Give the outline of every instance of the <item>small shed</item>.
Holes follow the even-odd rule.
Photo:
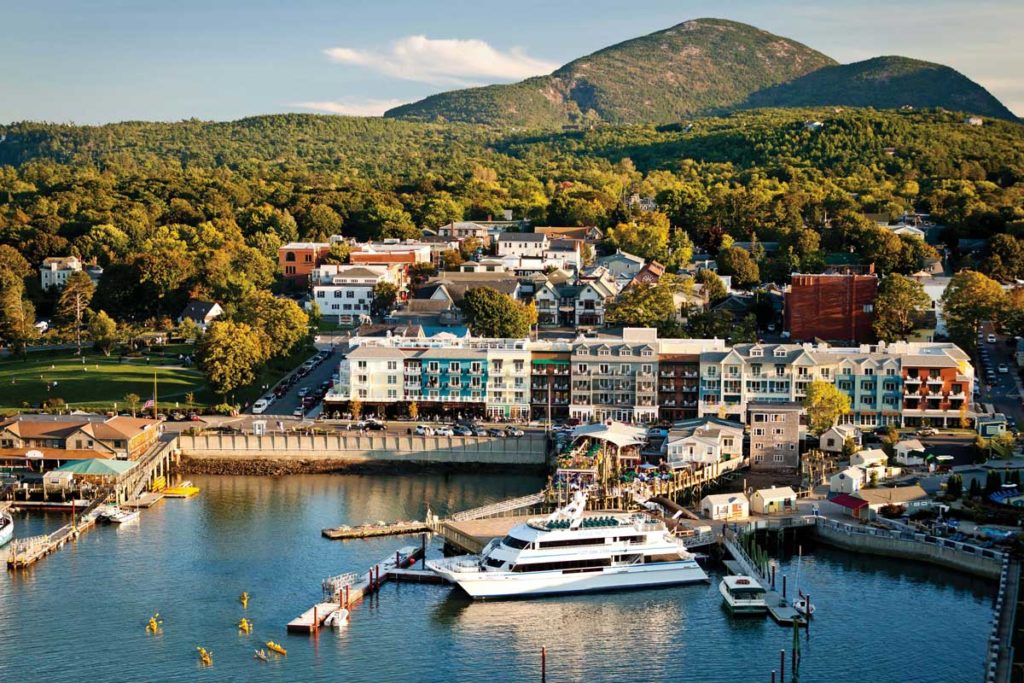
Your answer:
[[[701,501],[701,512],[704,517],[713,520],[721,520],[726,521],[746,519],[749,515],[750,505],[746,496],[742,493],[707,494]]]
[[[850,464],[856,466],[862,466],[867,468],[880,466],[884,467],[888,465],[888,457],[884,451],[880,449],[864,449],[854,454],[850,459]]]
[[[791,487],[773,487],[758,490],[751,496],[750,507],[752,511],[758,514],[773,514],[792,511],[796,508],[797,494]]]
[[[850,494],[859,490],[864,483],[865,479],[865,474],[864,470],[858,467],[849,467],[832,475],[829,480],[829,490],[833,493],[843,493]]]
[[[926,460],[926,456],[925,447],[919,439],[914,438],[899,441],[894,446],[894,452],[897,463],[907,466],[920,466],[925,464]]]
[[[46,472],[43,476],[43,482],[44,488],[47,492],[58,491],[65,491],[70,489],[72,485],[74,476],[72,472],[57,469]]]

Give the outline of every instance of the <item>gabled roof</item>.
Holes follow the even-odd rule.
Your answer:
[[[854,495],[872,505],[891,505],[917,501],[929,498],[926,492],[919,484],[909,486],[886,488],[862,489]]]
[[[839,493],[829,498],[829,501],[843,507],[853,510],[858,510],[865,507],[869,504],[866,500],[844,493]]]
[[[772,488],[760,489],[753,493],[765,501],[772,501],[790,499],[795,500],[798,496],[791,487],[770,487]]]
[[[190,319],[199,323],[205,322],[208,316],[215,312],[215,310],[220,308],[216,302],[210,302],[192,299],[186,305],[180,316],[181,319]]]

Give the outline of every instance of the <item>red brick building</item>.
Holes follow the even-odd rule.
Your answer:
[[[285,278],[299,284],[306,284],[313,269],[317,267],[330,250],[330,244],[326,243],[304,242],[291,242],[279,248],[279,267]]]
[[[864,274],[849,271],[823,274],[793,274],[790,287],[785,294],[785,327],[794,341],[809,341],[817,338],[828,341],[872,342],[876,339],[872,326],[878,281],[871,266]]]

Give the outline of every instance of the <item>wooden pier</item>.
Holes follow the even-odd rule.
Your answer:
[[[411,521],[380,525],[364,525],[353,527],[322,528],[322,536],[334,540],[346,540],[422,533],[432,531],[426,522]]]
[[[20,569],[28,567],[62,547],[69,541],[75,540],[83,533],[94,527],[96,523],[96,517],[94,511],[102,504],[106,502],[108,495],[104,494],[99,496],[78,516],[70,523],[51,533],[27,538],[14,539],[11,543],[7,564],[9,569]]]
[[[765,600],[769,614],[779,625],[805,624],[805,616],[794,608],[787,598],[772,588],[770,579],[763,576],[756,568],[754,563],[740,545],[727,534],[723,539],[723,543],[734,559],[723,562],[732,575],[745,575],[756,581],[765,591]]]
[[[137,497],[123,503],[122,507],[127,507],[139,509],[144,509],[152,507],[161,501],[165,496],[159,492],[146,492]]]
[[[426,577],[419,577],[420,572],[405,573],[425,554],[425,539],[421,547],[408,546],[397,550],[393,556],[386,557],[363,573],[350,573],[329,577],[322,582],[324,599],[288,623],[287,630],[291,633],[317,633],[329,616],[340,609],[349,609],[364,598],[379,590],[380,586],[389,580],[413,582],[415,574],[423,583]],[[396,576],[395,569],[402,573]]]

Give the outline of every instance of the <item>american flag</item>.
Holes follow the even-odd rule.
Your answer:
[[[143,410],[154,407],[154,403],[153,399],[148,399],[145,403],[142,408],[143,408]]]

